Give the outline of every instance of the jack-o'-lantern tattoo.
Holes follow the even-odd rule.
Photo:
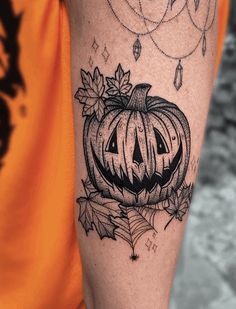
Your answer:
[[[131,260],[137,260],[138,256],[135,250],[135,246],[144,233],[151,230],[157,231],[155,227],[155,215],[163,210],[169,214],[170,218],[165,227],[165,230],[174,218],[181,221],[188,210],[192,195],[193,188],[192,184],[187,185],[185,180],[190,158],[190,148],[191,140],[189,124],[185,116],[178,106],[158,96],[148,96],[151,85],[144,83],[133,86],[130,82],[130,71],[125,72],[119,64],[114,77],[105,79],[97,67],[92,74],[81,69],[81,76],[83,87],[79,88],[74,97],[83,105],[83,114],[85,118],[83,137],[84,154],[89,178],[82,180],[86,197],[81,197],[77,199],[79,207],[79,220],[87,233],[95,228],[101,239],[107,237],[115,240],[119,237],[126,241],[132,249]]]

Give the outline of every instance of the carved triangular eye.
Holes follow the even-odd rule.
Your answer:
[[[137,165],[141,165],[139,164],[143,163],[143,160],[140,148],[138,139],[137,134],[136,132],[135,143],[135,145],[133,155],[133,162],[137,164]]]
[[[154,127],[154,131],[157,145],[157,153],[160,154],[164,154],[169,152],[169,150],[164,138],[160,132],[155,128]]]
[[[106,146],[106,152],[115,153],[113,154],[118,154],[117,136],[117,126],[113,131],[110,137]]]

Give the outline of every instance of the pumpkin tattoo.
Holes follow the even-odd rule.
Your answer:
[[[92,75],[88,72],[81,70],[81,76],[84,88],[79,88],[74,97],[83,104],[83,116],[86,117],[84,125],[83,141],[85,160],[88,173],[88,179],[83,181],[86,198],[81,197],[76,200],[80,206],[80,213],[79,220],[87,233],[95,227],[101,239],[105,237],[113,238],[120,237],[128,242],[132,249],[132,256],[137,258],[134,249],[139,238],[147,231],[155,228],[147,213],[149,209],[155,214],[161,211],[160,203],[164,203],[168,206],[163,208],[171,217],[171,222],[174,217],[181,221],[189,206],[191,198],[193,186],[184,184],[190,158],[190,145],[191,141],[189,125],[185,116],[178,106],[160,97],[148,95],[151,85],[143,83],[132,87],[129,81],[131,72],[125,72],[119,64],[114,78],[106,78],[107,84],[107,90],[105,87],[104,78],[97,67]],[[171,203],[174,193],[176,202],[182,191],[184,196],[179,199],[186,206],[176,205],[175,212]],[[137,220],[137,215],[141,221],[136,230],[131,221]],[[146,215],[142,215],[144,210]]]
[[[85,122],[84,141],[85,156],[90,178],[95,188],[102,193],[104,197],[113,198],[126,206],[140,206],[157,203],[167,198],[171,193],[172,188],[177,190],[180,186],[184,179],[189,161],[190,137],[188,124],[182,112],[175,105],[157,97],[146,97],[151,86],[146,84],[139,84],[134,88],[130,97],[120,97],[108,98],[105,102],[107,107],[107,111],[99,123],[95,115],[88,117]]]

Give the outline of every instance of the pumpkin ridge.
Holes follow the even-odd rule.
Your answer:
[[[120,109],[114,109],[110,111],[105,115],[108,116],[108,114],[109,114],[115,111],[119,111],[118,112],[113,118],[113,119],[109,125],[108,129],[110,129],[111,126],[118,116],[120,116],[121,113],[125,111],[124,110],[119,108]]]
[[[182,163],[184,166],[184,173],[185,175],[188,167],[190,155],[191,143],[190,130],[188,122],[185,116],[180,110],[178,107],[177,110],[178,114],[175,114],[175,117],[179,124],[183,129],[184,138],[182,139],[185,141],[186,145],[186,156],[183,162]],[[166,109],[163,110],[165,116],[166,115],[169,119],[170,115],[167,116],[166,113],[168,112],[172,114],[173,112],[173,111]],[[177,187],[178,189],[181,185],[182,181],[181,182],[181,177],[178,176],[178,183]],[[178,128],[176,128],[176,131],[178,131]],[[180,138],[181,140],[181,137]]]
[[[164,128],[167,133],[171,143],[171,147],[172,145],[172,143],[170,134],[168,128],[166,124],[160,116],[155,113],[155,112],[159,112],[158,111],[154,111],[154,109],[151,114],[156,119],[158,120],[162,127],[163,128]],[[171,119],[165,115],[168,119],[170,122],[171,124]],[[178,135],[178,133],[176,129],[176,126],[175,129],[176,135]],[[153,127],[154,129],[154,124]]]
[[[140,117],[141,117],[144,130],[145,140],[147,147],[147,159],[149,160],[150,155],[149,152],[148,142],[147,135],[145,120],[144,119],[143,114],[144,113],[140,112]]]
[[[130,114],[127,120],[126,132],[125,136],[126,138],[126,142],[127,140],[128,135],[129,123],[134,111],[130,111]]]
[[[183,113],[181,112],[179,108],[177,108],[178,115],[175,115],[176,118],[180,124],[180,125],[184,127],[184,135],[185,139],[190,141],[190,130],[189,125],[187,119]],[[172,111],[167,109],[164,109],[164,112],[166,112],[172,113]],[[166,113],[163,113],[170,119],[170,116],[169,115],[167,116]],[[186,134],[186,130],[187,128],[187,133],[189,134]]]
[[[147,107],[148,111],[157,110],[155,109],[174,108],[179,109],[177,105],[165,99],[158,96],[153,97],[149,96],[147,98]],[[157,101],[159,102],[156,102]]]

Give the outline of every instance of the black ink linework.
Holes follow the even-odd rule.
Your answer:
[[[88,64],[91,70],[93,68],[95,60],[100,56],[102,57],[105,63],[105,65],[108,61],[110,57],[110,54],[106,45],[104,47],[102,52],[98,54],[97,51],[99,50],[100,46],[95,37],[91,45],[92,52],[92,56],[91,54],[88,59]]]
[[[125,0],[125,1],[129,7],[139,18],[143,20],[144,19],[148,22],[152,23],[153,24],[159,25],[160,22],[154,20],[142,15],[143,14],[139,13],[137,9],[130,4],[130,0]],[[186,7],[186,2],[185,2],[181,9],[173,16],[169,18],[166,17],[166,16],[168,12],[168,6],[167,6],[164,14],[164,19],[162,16],[161,21],[163,24],[171,21],[178,17],[178,16],[182,14],[183,11]],[[168,1],[167,0],[167,5],[170,5],[168,3]],[[174,0],[170,0],[172,1]]]
[[[148,238],[145,244],[145,246],[146,246],[148,251],[150,252],[152,244],[152,240],[151,242],[150,238]]]
[[[109,54],[107,47],[105,45],[103,52],[102,51],[102,56],[105,62],[106,64],[110,56],[110,52]]]
[[[139,239],[147,232],[151,230],[155,230],[154,226],[150,223],[148,219],[144,217],[138,208],[132,207],[127,207],[120,205],[120,209],[122,209],[122,215],[123,216],[112,219],[112,221],[118,228],[119,229],[115,230],[115,235],[121,238],[127,242],[130,246],[132,250],[132,251],[131,257],[132,261],[134,256],[137,260],[137,255],[135,252],[135,247]]]
[[[145,244],[145,245],[147,248],[148,252],[149,252],[152,250],[155,254],[157,250],[157,245],[149,238],[148,238]]]
[[[165,231],[169,225],[172,221],[174,219],[178,219],[176,220],[182,221],[184,215],[185,215],[189,208],[191,202],[193,191],[193,187],[194,186],[191,185],[184,187],[183,186],[179,193],[173,190],[171,195],[168,200],[169,204],[169,206],[165,209],[170,216],[171,218],[166,225],[164,229]]]
[[[133,54],[136,61],[138,60],[141,55],[142,47],[141,43],[138,36],[135,42],[134,41],[133,50]]]
[[[95,38],[94,39],[93,44],[92,45],[92,49],[94,50],[95,54],[99,48],[99,46]]]
[[[135,261],[140,257],[136,252],[136,246],[139,240],[146,232],[151,231],[154,239],[158,233],[155,227],[155,218],[157,214],[164,210],[173,218],[181,220],[187,211],[191,200],[192,185],[185,185],[185,179],[190,157],[190,131],[187,119],[177,106],[160,97],[147,95],[152,85],[146,84],[139,84],[133,87],[130,81],[130,71],[125,72],[119,63],[114,77],[104,77],[96,66],[93,73],[81,71],[82,87],[76,92],[75,97],[83,106],[83,117],[85,117],[84,130],[83,134],[84,138],[83,146],[88,175],[88,180],[82,181],[86,196],[76,199],[80,209],[79,220],[87,234],[95,228],[101,239],[105,237],[116,240],[117,236],[127,242],[132,250],[130,258]],[[153,251],[158,250],[155,245]],[[166,226],[170,225],[170,220]]]
[[[174,80],[174,85],[176,89],[177,90],[178,90],[182,87],[183,81],[183,68],[181,62],[181,60],[179,60],[179,62],[176,68]]]
[[[148,252],[149,252],[152,250],[155,254],[157,250],[157,245],[149,238],[148,238],[145,244],[145,245],[147,248]]]
[[[0,169],[3,165],[2,159],[6,154],[9,148],[10,138],[12,132],[13,127],[11,123],[11,112],[7,102],[7,97],[15,98],[19,89],[20,88],[24,89],[24,82],[21,73],[19,69],[19,56],[20,50],[18,40],[18,36],[20,25],[22,15],[15,15],[12,4],[10,0],[0,1],[0,25],[2,25],[3,32],[4,33],[0,32]]]
[[[144,6],[142,0],[138,0],[139,9],[135,8],[130,2],[130,0],[125,0],[124,4],[129,12],[132,14],[127,14],[131,20],[133,13],[137,17],[140,19],[140,25],[145,27],[144,31],[140,32],[136,31],[125,24],[125,22],[119,17],[121,13],[114,9],[113,0],[107,0],[108,6],[116,19],[125,30],[136,37],[133,46],[132,45],[134,59],[137,61],[140,57],[142,52],[142,46],[140,38],[144,36],[149,36],[149,37],[156,48],[161,54],[170,59],[178,61],[175,72],[173,83],[177,91],[183,86],[183,60],[190,57],[192,55],[197,51],[200,45],[202,49],[202,55],[205,56],[207,51],[207,39],[206,37],[207,33],[212,27],[215,21],[217,5],[217,0],[208,0],[207,4],[200,3],[200,0],[186,0],[184,4],[171,18],[167,18],[169,12],[174,10],[178,1],[179,0],[166,0],[166,2],[162,17],[158,21],[148,18],[144,13]],[[185,10],[189,17],[190,25],[192,25],[194,29],[197,29],[200,33],[196,43],[192,49],[185,53],[176,55],[168,53],[168,51],[163,50],[153,35],[157,30],[158,32],[160,26],[163,26],[185,13]],[[200,5],[206,7],[206,17],[203,26],[199,26],[196,22],[190,7],[190,1],[194,1],[194,15],[198,13]],[[210,15],[212,15],[212,18],[209,22]],[[211,14],[210,14],[212,10],[214,12]]]
[[[114,231],[118,227],[111,221],[111,217],[119,216],[120,212],[121,212],[117,206],[117,202],[114,200],[106,199],[104,200],[99,192],[89,192],[89,187],[86,187],[85,182],[82,181],[85,191],[86,197],[80,197],[77,201],[80,206],[80,214],[79,219],[83,226],[83,227],[88,235],[89,230],[93,230],[94,225],[101,239],[107,237],[115,239]]]

